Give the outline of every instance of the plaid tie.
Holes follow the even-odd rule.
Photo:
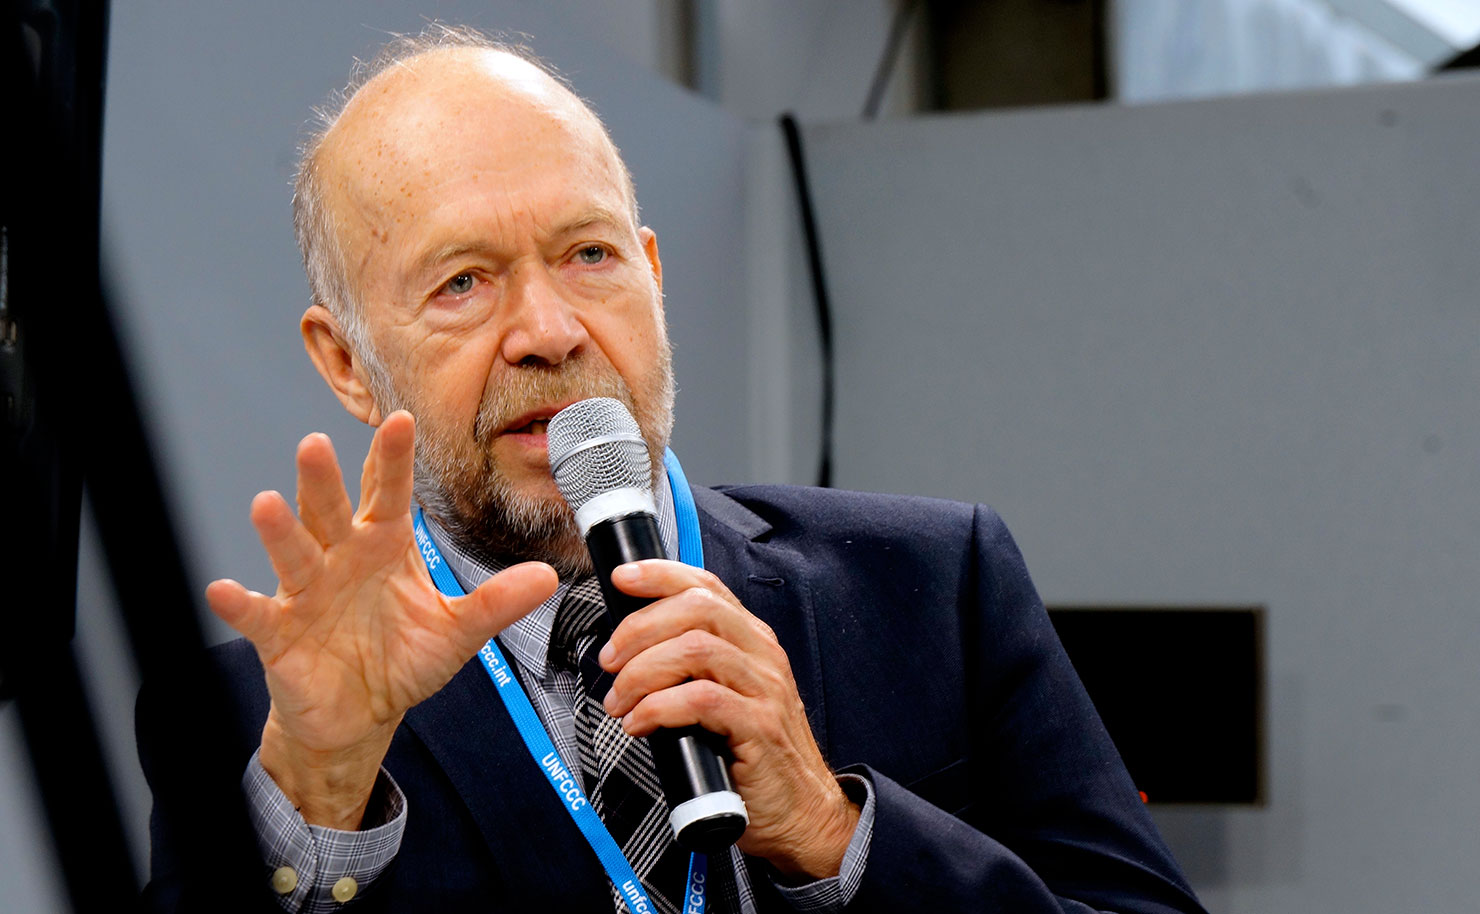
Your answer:
[[[553,624],[550,653],[551,661],[577,672],[580,686],[575,705],[576,737],[581,756],[581,773],[589,800],[640,879],[657,910],[666,914],[678,914],[679,908],[671,898],[683,896],[689,856],[674,843],[668,819],[670,811],[657,777],[647,740],[633,738],[623,730],[619,721],[607,714],[601,702],[614,678],[599,667],[597,656],[612,630],[596,578],[592,575],[574,582],[560,605]],[[621,897],[613,885],[613,895],[620,903]]]

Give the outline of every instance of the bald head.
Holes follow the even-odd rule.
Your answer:
[[[638,210],[631,176],[598,116],[527,49],[498,42],[475,30],[438,25],[416,37],[395,39],[371,63],[358,63],[349,86],[338,97],[338,103],[317,112],[322,126],[304,147],[294,198],[295,227],[313,297],[338,317],[349,343],[360,350],[364,341],[361,307],[369,250],[355,250],[355,229],[384,219],[393,200],[427,190],[428,185],[473,163],[457,161],[459,150],[507,149],[516,158],[532,144],[575,151],[589,162],[589,180],[615,183],[623,199],[624,215],[637,227]],[[479,180],[498,180],[498,174],[487,174]]]

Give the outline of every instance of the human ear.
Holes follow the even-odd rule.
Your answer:
[[[639,240],[642,246],[658,289],[660,300],[662,291],[662,268],[658,245],[655,232],[651,228],[644,226],[638,229]]]
[[[377,427],[382,419],[364,374],[363,365],[348,345],[335,316],[323,305],[313,304],[305,312],[299,325],[308,357],[347,411],[361,421]]]

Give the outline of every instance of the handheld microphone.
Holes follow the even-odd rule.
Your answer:
[[[643,559],[666,557],[659,535],[651,486],[652,470],[648,447],[635,420],[621,402],[608,398],[592,398],[570,405],[550,419],[547,430],[547,453],[556,485],[572,510],[589,550],[612,625],[654,600],[624,594],[611,584],[611,573],[622,564]],[[659,780],[670,807],[670,823],[677,843],[686,850],[710,853],[724,850],[738,840],[748,824],[748,814],[729,777],[725,740],[696,726],[673,729],[659,729],[648,737]]]

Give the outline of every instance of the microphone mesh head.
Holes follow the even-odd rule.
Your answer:
[[[556,485],[573,511],[578,511],[595,496],[618,489],[651,490],[651,463],[647,445],[635,420],[620,401],[609,398],[591,398],[568,406],[550,419],[547,429],[547,454]]]

